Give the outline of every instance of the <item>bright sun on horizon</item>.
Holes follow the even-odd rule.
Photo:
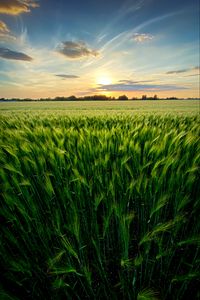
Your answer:
[[[108,76],[101,75],[103,76],[99,76],[97,79],[97,84],[104,85],[108,85],[112,83],[112,81],[110,77]]]

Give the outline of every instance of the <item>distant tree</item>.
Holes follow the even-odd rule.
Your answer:
[[[147,95],[142,95],[142,100],[146,100],[147,99]]]
[[[108,100],[108,97],[105,95],[94,95],[92,98],[92,100]]]
[[[67,98],[63,96],[59,97],[55,97],[54,100],[55,101],[63,101],[67,100]]]
[[[158,96],[155,94],[153,98],[154,100],[158,100]]]
[[[173,96],[171,97],[165,98],[168,100],[177,100],[178,98]]]
[[[83,98],[79,98],[77,99],[88,100],[92,100],[90,101],[95,100],[109,100],[110,98],[105,95],[95,95],[91,96],[84,96]]]
[[[77,99],[76,96],[73,95],[68,97],[67,96],[67,100],[72,101]]]
[[[118,100],[128,100],[128,97],[126,95],[122,95],[118,97]]]
[[[132,100],[137,100],[139,98],[136,97],[132,97]]]

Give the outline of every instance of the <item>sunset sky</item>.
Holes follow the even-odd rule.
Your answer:
[[[36,98],[74,95],[79,96],[99,94],[105,94],[109,96],[118,96],[124,93],[130,97],[139,97],[145,93],[150,96],[156,94],[161,97],[175,96],[180,97],[199,97],[199,0],[72,0],[0,0],[0,98]]]

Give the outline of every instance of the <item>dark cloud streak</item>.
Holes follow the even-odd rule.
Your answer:
[[[176,70],[174,70],[166,72],[167,75],[177,74],[184,73],[191,71],[195,71],[198,70],[198,72],[200,68],[198,66],[194,66],[196,67],[191,68]]]
[[[174,85],[165,85],[147,84],[112,84],[110,85],[99,85],[99,88],[96,90],[105,91],[162,91],[179,90],[184,90],[188,88]]]
[[[57,74],[54,76],[59,77],[60,77],[64,79],[72,79],[79,78],[79,76],[73,75],[69,75],[65,74],[67,75],[63,74]]]
[[[0,58],[8,59],[10,60],[14,60],[27,61],[29,62],[33,60],[33,58],[21,52],[19,52],[13,51],[7,48],[0,47]]]
[[[180,69],[182,70],[178,70],[170,71],[166,72],[167,75],[176,74],[184,73],[188,71],[189,70],[191,69]]]
[[[153,80],[143,80],[139,81],[125,80],[119,80],[119,83],[124,84],[136,84],[153,82]]]
[[[78,59],[84,57],[88,57],[92,56],[95,57],[99,55],[98,51],[88,48],[86,44],[83,42],[63,41],[57,48],[57,52],[63,55],[67,58],[72,59]]]

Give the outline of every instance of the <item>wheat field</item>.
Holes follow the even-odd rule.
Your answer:
[[[1,145],[0,155],[1,201],[1,228],[0,263],[2,277],[0,299],[127,299],[146,300],[161,299],[172,300],[187,299],[191,294],[193,299],[200,299],[199,285],[200,241],[200,196],[199,173],[200,154],[199,131],[199,116],[195,114],[188,115],[143,114],[123,114],[99,115],[94,112],[84,116],[58,113],[52,109],[50,114],[30,111],[2,110],[0,139]]]

